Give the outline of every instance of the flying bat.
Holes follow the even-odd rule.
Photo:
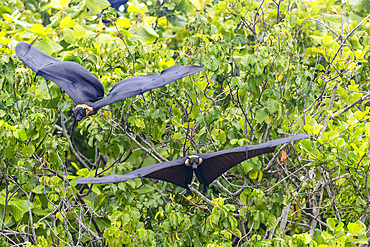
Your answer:
[[[192,155],[175,160],[147,166],[122,175],[112,175],[101,177],[87,177],[77,180],[76,183],[83,184],[116,183],[132,179],[145,177],[157,179],[166,181],[182,187],[186,189],[188,193],[190,193],[190,189],[188,185],[192,182],[193,174],[194,172],[200,183],[204,185],[203,192],[207,192],[207,186],[226,171],[245,160],[260,155],[274,152],[275,148],[279,145],[302,139],[310,138],[310,135],[306,134],[298,134],[286,138],[282,138],[255,145],[242,146],[215,152]]]
[[[150,74],[142,76],[134,77],[123,80],[114,85],[108,95],[104,98],[104,88],[98,78],[85,68],[79,64],[68,61],[60,61],[46,54],[30,44],[23,42],[19,42],[15,49],[16,54],[21,61],[28,67],[32,69],[36,74],[54,82],[64,90],[77,105],[73,111],[77,122],[85,117],[91,115],[96,114],[100,108],[113,103],[135,95],[142,94],[146,91],[161,87],[183,77],[191,75],[205,69],[201,66],[175,66],[165,69],[160,73]]]

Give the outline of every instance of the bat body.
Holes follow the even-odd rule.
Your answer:
[[[188,185],[191,183],[194,173],[201,184],[204,184],[203,191],[206,192],[208,185],[226,171],[243,161],[250,158],[260,155],[273,152],[277,146],[283,144],[302,139],[310,138],[310,135],[306,134],[298,134],[286,138],[282,138],[255,145],[250,145],[233,148],[211,153],[207,153],[187,156],[173,161],[164,162],[144,167],[122,175],[113,175],[102,177],[87,177],[77,180],[76,183],[84,184],[107,183],[116,183],[136,178],[141,178],[143,177],[163,180],[185,188],[190,192]]]
[[[114,86],[106,97],[104,97],[104,88],[98,78],[85,68],[79,64],[67,61],[60,61],[46,54],[35,47],[25,42],[19,42],[15,48],[16,54],[21,61],[28,67],[36,72],[36,76],[39,75],[55,83],[63,89],[77,105],[74,112],[77,122],[89,115],[96,114],[100,108],[118,101],[146,92],[146,91],[161,87],[183,77],[191,75],[205,69],[201,66],[174,66],[166,69],[159,73],[129,78],[119,82]]]

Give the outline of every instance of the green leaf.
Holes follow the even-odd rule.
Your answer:
[[[60,212],[59,210],[56,214],[56,217],[62,222],[64,222],[64,220],[63,216]]]
[[[101,192],[98,186],[92,186],[91,190],[97,195],[100,195],[101,193]]]
[[[64,28],[63,31],[63,37],[64,41],[65,41],[70,44],[76,41],[75,40],[75,39],[73,35],[73,30],[68,28]]]
[[[159,36],[155,30],[149,25],[148,24],[148,23],[144,21],[143,23],[143,27],[146,32],[151,35],[157,38],[159,37]]]
[[[61,9],[67,7],[71,1],[72,0],[51,0],[51,6],[57,9]]]
[[[206,4],[208,4],[212,2],[212,0],[190,0],[190,1],[194,6],[197,10],[203,11],[204,8]]]
[[[335,226],[337,222],[335,219],[331,218],[330,217],[327,221],[328,226],[331,231],[334,231],[335,227]]]
[[[311,35],[310,37],[316,41],[320,44],[322,44],[322,40],[323,38],[319,36]]]
[[[345,223],[341,222],[336,226],[335,231],[338,232],[343,229],[344,225],[344,224]]]
[[[14,218],[17,222],[21,220],[23,216],[23,212],[24,213],[22,209],[17,205],[12,203],[13,204],[8,205],[9,209],[9,210],[12,214]]]
[[[332,39],[332,37],[330,36],[325,35],[322,39],[322,43],[325,47],[326,46],[331,43]]]
[[[132,35],[132,39],[135,40],[141,40],[148,43],[154,43],[157,38],[158,37],[150,33],[142,26],[141,27],[135,28],[133,28],[129,29],[129,33]]]
[[[238,137],[238,133],[236,129],[233,127],[231,128],[229,128],[227,134],[228,139],[231,140],[236,140],[234,139]]]
[[[253,170],[249,172],[249,177],[252,179],[256,179],[259,173],[258,170]]]
[[[78,24],[74,26],[73,29],[72,34],[73,38],[77,39],[81,39],[85,34],[85,28]]]
[[[348,227],[349,232],[352,234],[365,233],[366,231],[366,227],[362,222],[358,221],[354,223],[352,223],[350,222],[347,227]]]
[[[241,126],[240,122],[234,120],[233,122],[232,120],[232,125],[238,130],[242,129],[241,128]]]
[[[59,27],[62,28],[68,28],[72,27],[74,23],[73,24],[72,17],[69,15],[65,16],[60,22]]]
[[[34,146],[25,146],[22,151],[22,155],[25,156],[31,156],[34,152]]]
[[[130,6],[128,6],[127,11],[129,13],[135,13],[140,14],[140,11],[136,6],[132,5]]]
[[[119,154],[120,156],[121,150],[120,146],[116,143],[114,143],[114,144],[110,146],[111,151],[112,155],[115,159],[118,158]]]
[[[105,0],[86,0],[85,7],[89,10],[88,13],[90,15],[95,15],[99,13],[104,9],[109,7],[110,5],[109,1]]]
[[[60,4],[62,8],[64,8],[68,6],[71,1],[72,0],[60,0]]]
[[[368,243],[366,234],[361,234],[354,236],[350,236],[352,241],[356,243],[366,244],[367,247],[369,245],[367,245]]]
[[[131,26],[131,23],[129,19],[127,18],[119,18],[118,20],[117,18],[116,24],[117,26],[127,28]]]
[[[320,131],[324,126],[320,124],[321,125],[317,125],[314,130],[314,134],[316,135],[319,134]]]
[[[312,239],[311,240],[311,236],[307,233],[305,233],[303,234],[304,238],[304,244],[306,244],[306,245],[310,243]]]
[[[266,210],[265,215],[267,212],[267,217],[266,226],[270,228],[271,229],[275,226],[276,222],[276,220],[277,220],[275,215],[272,214],[267,211]]]
[[[211,133],[211,135],[214,140],[218,140],[221,144],[224,144],[226,141],[226,135],[224,131],[220,129],[213,129]]]
[[[71,162],[71,164],[78,172],[79,168],[75,162]]]
[[[243,168],[245,173],[248,174],[249,171],[253,170],[254,167],[253,162],[254,161],[250,161],[254,158],[247,160],[247,161],[242,163]]]
[[[322,237],[326,240],[330,240],[334,238],[334,236],[325,231],[322,232]]]
[[[314,127],[311,125],[308,124],[304,125],[304,128],[309,134],[314,135],[315,131]]]
[[[267,108],[270,114],[272,114],[279,110],[280,103],[278,101],[274,100],[269,100],[266,104],[266,108]]]
[[[41,41],[35,44],[34,46],[44,52],[49,55],[53,54],[55,52],[54,48],[51,44],[50,42],[44,40],[42,41]]]
[[[154,191],[154,188],[152,186],[145,184],[143,185],[139,188],[135,190],[138,194],[146,194]]]
[[[16,130],[18,138],[23,141],[27,140],[27,132],[26,134],[25,130],[21,129],[18,129]]]
[[[249,58],[248,60],[249,56],[250,55],[247,55],[243,57],[242,56],[241,63],[246,69],[249,64]]]
[[[199,90],[202,90],[206,88],[207,86],[207,81],[205,80],[197,80],[196,84],[197,82],[197,88],[198,86]]]
[[[182,222],[180,230],[181,232],[185,232],[188,231],[191,226],[191,220],[190,222],[189,218],[185,218]]]
[[[15,152],[13,147],[9,146],[8,145],[5,149],[5,157],[9,159],[13,158],[15,156]]]
[[[40,184],[41,185],[39,185],[31,191],[34,193],[37,194],[43,194],[44,192],[44,186]],[[45,188],[45,191],[48,192],[48,189]]]
[[[265,109],[266,108],[260,108],[262,109],[258,109],[255,115],[255,118],[258,123],[262,123],[263,122],[268,118],[269,118],[269,116]]]
[[[120,211],[116,211],[114,212],[109,216],[108,217],[111,222],[114,223],[118,220],[123,213]]]

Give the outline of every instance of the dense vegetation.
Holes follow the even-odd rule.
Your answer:
[[[331,0],[313,1],[205,0],[131,1],[118,11],[110,7],[107,0],[54,0],[50,2],[31,0],[0,0],[0,190],[0,246],[53,246],[301,246],[367,246],[370,235],[369,152],[370,125],[369,119],[370,55],[369,51],[370,20],[370,0],[336,1]],[[129,77],[159,72],[172,65],[203,65],[206,69],[199,73],[150,92],[118,102],[81,121],[71,134],[74,103],[58,86],[38,76],[19,61],[13,50],[18,41],[30,42],[45,52],[63,61],[73,61],[86,67],[100,79],[107,91],[119,81]],[[183,188],[161,181],[135,179],[117,184],[82,186],[75,183],[80,177],[126,173],[136,168],[197,153],[215,151],[292,135],[298,133],[310,133],[311,139],[279,147],[275,153],[253,158],[233,168],[209,186],[209,192],[204,195],[196,180],[192,184],[193,194],[187,195]],[[287,154],[287,160],[281,159],[283,149]]]

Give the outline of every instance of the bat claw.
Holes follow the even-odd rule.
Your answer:
[[[141,93],[142,99],[143,97],[144,102],[146,102],[144,95]]]
[[[142,176],[139,172],[138,177],[138,179],[139,177],[143,185],[145,185],[145,184],[142,178]]]

